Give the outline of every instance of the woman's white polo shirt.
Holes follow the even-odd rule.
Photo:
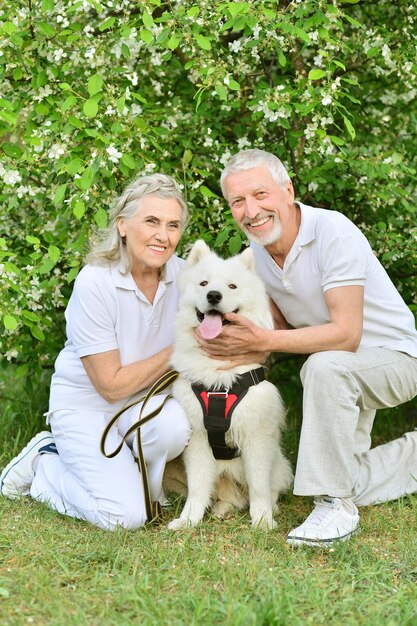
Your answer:
[[[88,409],[114,413],[126,403],[126,399],[114,404],[107,403],[97,392],[90,381],[82,364],[81,357],[118,349],[122,365],[148,358],[173,342],[173,322],[177,311],[179,294],[176,284],[177,276],[186,262],[174,255],[167,264],[164,278],[160,280],[152,305],[137,287],[131,274],[124,274],[121,265],[86,265],[78,275],[65,313],[66,321],[67,340],[55,363],[55,371],[51,383],[49,413],[59,409]]]

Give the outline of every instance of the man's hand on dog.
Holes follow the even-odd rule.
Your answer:
[[[196,339],[201,348],[212,358],[230,362],[222,369],[230,369],[238,365],[242,365],[254,363],[261,363],[265,362],[269,355],[268,351],[262,349],[267,342],[265,335],[268,331],[257,326],[245,317],[241,315],[233,313],[225,314],[225,319],[231,323],[223,326],[221,334],[217,337],[209,340],[203,338],[200,333],[196,330]]]

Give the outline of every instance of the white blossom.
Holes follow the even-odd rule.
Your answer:
[[[258,39],[260,32],[261,28],[260,27],[257,23],[253,30],[253,37],[256,39]]]
[[[18,171],[16,170],[6,170],[3,174],[3,179],[5,183],[11,186],[13,186],[22,180],[20,175]]]
[[[240,51],[242,47],[242,43],[241,39],[238,39],[228,44],[231,51],[232,52],[236,53]]]
[[[55,62],[58,62],[63,58],[67,57],[67,55],[62,48],[59,48],[53,51],[53,55]]]
[[[62,144],[53,144],[49,150],[48,153],[48,158],[55,159],[55,160],[60,158],[65,152],[66,151],[66,147]]]
[[[117,164],[122,156],[122,153],[117,150],[113,144],[106,149],[106,151],[109,156],[109,160],[116,164]]]
[[[332,99],[330,95],[329,94],[325,94],[321,100],[322,104],[326,106],[331,104],[332,103]]]
[[[36,101],[40,101],[47,97],[48,96],[53,93],[53,92],[51,88],[48,84],[43,87],[40,87],[37,95],[36,95],[32,98]]]

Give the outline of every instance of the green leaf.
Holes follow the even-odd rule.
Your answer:
[[[153,25],[154,22],[152,16],[146,11],[145,11],[142,16],[142,20],[144,25],[147,29],[150,29]]]
[[[75,279],[79,272],[79,266],[72,268],[68,273],[66,277],[67,283],[70,283]]]
[[[352,139],[355,139],[356,135],[355,129],[350,121],[346,116],[342,116],[344,121],[344,123]]]
[[[88,166],[83,172],[78,182],[81,189],[85,191],[89,189],[92,186],[94,177],[94,173],[91,166]]]
[[[130,169],[135,170],[137,167],[136,161],[129,155],[127,154],[123,154],[121,161]]]
[[[230,238],[228,245],[229,251],[231,255],[235,255],[239,253],[241,248],[242,243],[241,238],[239,233],[236,233],[235,235]]]
[[[25,363],[20,365],[16,368],[15,375],[17,379],[19,379],[27,375],[28,371],[29,371],[30,367],[29,363]]]
[[[66,170],[68,174],[72,176],[73,175],[79,172],[83,166],[84,165],[82,160],[78,158],[77,158],[73,160],[66,166]]]
[[[92,96],[101,91],[103,86],[103,81],[102,77],[98,74],[94,74],[89,78],[88,85],[88,92],[90,96]]]
[[[125,59],[129,59],[131,56],[130,50],[128,46],[126,44],[122,43],[121,50],[122,54]]]
[[[18,325],[18,321],[12,316],[8,314],[5,314],[3,318],[3,323],[6,329],[9,330],[15,330]]]
[[[182,162],[187,165],[188,164],[192,161],[193,157],[193,154],[191,150],[187,149],[183,152]]]
[[[84,124],[83,123],[80,119],[73,115],[70,115],[68,118],[68,122],[73,126],[76,128],[80,129],[84,128]]]
[[[98,105],[96,101],[90,98],[84,103],[83,107],[83,111],[85,115],[89,118],[91,118],[95,117],[98,111]]]
[[[343,17],[348,21],[354,26],[358,28],[362,28],[362,24],[358,21],[350,16],[345,14]]]
[[[39,30],[48,38],[53,38],[56,33],[55,29],[48,23],[46,22],[40,22],[38,25]]]
[[[95,213],[94,215],[94,219],[99,228],[105,228],[107,225],[107,213],[103,208],[99,208]]]
[[[215,90],[220,99],[226,101],[227,99],[227,88],[222,84],[218,84],[215,86]]]
[[[346,70],[346,66],[342,63],[339,61],[335,59],[333,59],[333,63],[344,70],[345,72]]]
[[[201,185],[199,188],[199,190],[204,197],[213,198],[218,198],[218,196],[207,187],[205,185]]]
[[[42,0],[42,8],[44,12],[50,12],[54,10],[55,6],[54,0]]]
[[[221,247],[228,237],[230,232],[230,228],[225,228],[221,230],[220,230],[216,238],[214,245],[214,247]]]
[[[4,22],[2,25],[3,31],[10,35],[12,35],[16,30],[16,26],[14,23],[10,22]]]
[[[43,332],[39,327],[35,326],[31,326],[30,331],[34,338],[39,339],[37,340],[43,341],[45,340],[45,336]]]
[[[378,47],[371,47],[366,53],[366,54],[368,58],[372,58],[379,52],[380,48]]]
[[[38,269],[38,273],[43,274],[49,273],[53,268],[55,265],[55,261],[51,260],[53,259],[48,258]]]
[[[48,255],[50,259],[56,263],[58,260],[60,256],[60,251],[58,247],[53,245],[50,245],[48,249]]]
[[[230,77],[228,85],[229,89],[234,90],[240,90],[240,84],[233,79],[231,78]]]
[[[153,37],[152,33],[148,30],[144,29],[141,29],[139,34],[142,41],[149,45],[152,41]]]
[[[37,103],[35,110],[38,115],[46,115],[48,114],[50,110],[47,104],[43,103],[39,103],[38,105]]]
[[[211,43],[210,39],[202,35],[197,34],[196,36],[195,34],[195,38],[199,47],[206,51],[211,50]]]
[[[76,104],[78,100],[74,95],[71,95],[67,97],[63,103],[60,108],[61,112],[65,112]]]
[[[341,146],[345,144],[345,141],[341,138],[337,136],[333,135],[329,135],[330,138],[332,142],[336,145]]]
[[[104,21],[99,27],[100,32],[107,30],[113,26],[116,20],[116,18],[114,17],[110,17]]]
[[[234,17],[240,13],[245,13],[248,11],[249,7],[249,3],[243,2],[231,2],[227,4],[227,9],[232,17]]]
[[[13,79],[17,81],[21,79],[23,76],[23,72],[22,68],[18,67],[13,72]]]
[[[40,239],[34,236],[28,235],[25,238],[25,240],[29,243],[37,245],[41,244],[40,243]]]
[[[322,70],[318,69],[314,69],[309,71],[308,78],[310,80],[316,80],[321,79],[324,75],[325,77],[325,72]]]
[[[18,118],[17,114],[12,113],[14,114],[4,111],[0,111],[0,117],[13,127],[17,122]]]
[[[189,18],[193,18],[197,16],[200,10],[201,9],[197,6],[194,6],[187,10],[187,15]]]
[[[281,66],[281,67],[285,67],[287,63],[287,60],[284,54],[281,50],[278,50],[277,55],[278,61]]]
[[[119,113],[122,114],[125,107],[125,102],[126,100],[124,96],[117,99],[117,108]]]
[[[178,46],[180,42],[179,38],[173,34],[167,43],[167,47],[172,50],[176,49]]]
[[[79,219],[83,216],[86,210],[85,203],[81,200],[77,200],[73,208],[73,212],[76,218]]]
[[[11,158],[18,159],[20,159],[22,155],[22,151],[19,146],[13,143],[4,143],[3,148],[4,153]]]
[[[54,196],[54,200],[53,201],[55,205],[57,205],[61,204],[65,197],[67,186],[66,184],[61,184],[57,189]]]
[[[33,322],[39,323],[41,320],[41,318],[35,313],[31,311],[27,310],[23,310],[22,312],[22,316],[26,319]]]

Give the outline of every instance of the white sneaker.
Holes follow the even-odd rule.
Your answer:
[[[10,461],[8,465],[4,468],[0,476],[0,490],[1,494],[11,499],[15,499],[30,494],[30,489],[34,476],[34,470],[33,465],[38,456],[44,453],[57,453],[56,447],[51,433],[46,431],[42,431],[35,436],[15,458]]]
[[[325,496],[315,499],[315,507],[304,523],[290,532],[287,538],[287,543],[292,545],[331,546],[334,541],[344,541],[350,538],[358,527],[359,523],[359,516],[357,508],[350,500]]]

